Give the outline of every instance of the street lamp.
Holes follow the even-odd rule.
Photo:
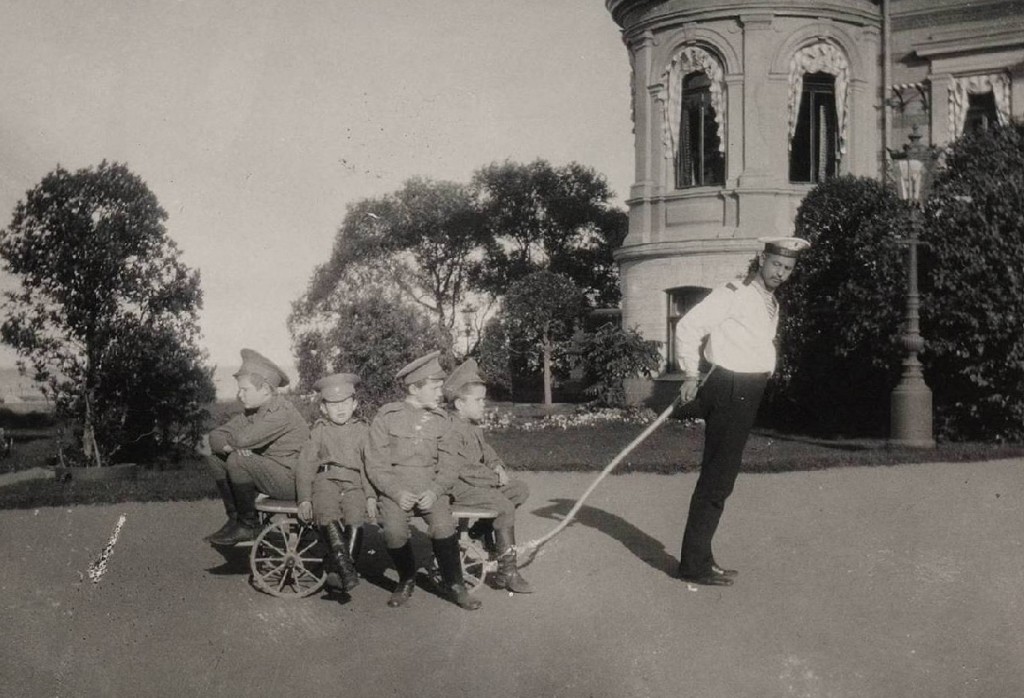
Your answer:
[[[889,150],[900,198],[912,204],[910,236],[901,242],[907,245],[907,284],[904,326],[900,341],[906,353],[902,366],[902,374],[898,384],[891,393],[891,416],[890,445],[917,448],[934,448],[932,405],[932,393],[925,381],[918,355],[925,348],[925,340],[920,332],[919,318],[920,298],[918,287],[918,260],[919,232],[923,216],[920,209],[935,159],[934,150],[920,144],[921,137],[915,125],[903,150]]]

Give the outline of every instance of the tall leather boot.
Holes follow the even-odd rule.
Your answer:
[[[233,494],[230,483],[225,479],[219,479],[215,481],[216,487],[222,499],[227,517],[227,520],[222,527],[215,532],[204,537],[203,540],[209,542],[215,537],[223,536],[236,525],[237,515]]]
[[[470,595],[465,585],[461,563],[457,533],[447,538],[432,540],[432,545],[447,593],[452,601],[462,608],[469,610],[475,610],[481,607],[482,601]]]
[[[319,525],[317,528],[318,535],[322,545],[326,548],[326,552],[323,558],[324,570],[326,574],[325,584],[328,589],[334,591],[342,591],[343,587],[340,574],[337,567],[331,545],[330,525]]]
[[[229,531],[219,536],[211,537],[210,543],[214,545],[229,546],[254,540],[258,532],[258,525],[257,512],[255,506],[257,491],[254,483],[237,483],[232,485],[237,516],[235,524]]]
[[[354,565],[357,564],[361,552],[362,540],[362,526],[346,526],[343,530],[349,555]]]
[[[349,552],[349,542],[341,522],[336,520],[331,522],[327,526],[327,538],[334,568],[340,578],[342,592],[348,592],[359,584],[358,575]]]
[[[416,574],[416,562],[411,543],[406,542],[404,546],[397,548],[388,548],[388,552],[395,566],[399,576],[399,583],[386,604],[390,607],[399,607],[407,603],[415,588]]]
[[[502,588],[515,593],[530,593],[534,591],[528,581],[524,579],[518,571],[515,541],[514,526],[507,529],[495,529],[495,538],[498,549],[498,569],[491,579],[492,585],[498,588]]]

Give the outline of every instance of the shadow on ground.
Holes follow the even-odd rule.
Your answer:
[[[664,544],[621,517],[595,507],[584,505],[577,513],[573,521],[569,526],[580,524],[593,528],[622,543],[631,553],[654,569],[674,578],[679,561],[667,552]],[[543,518],[562,521],[575,503],[572,499],[552,499],[547,506],[532,510],[532,514]]]

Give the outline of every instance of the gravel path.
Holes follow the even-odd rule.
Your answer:
[[[246,584],[246,562],[227,560],[199,539],[222,522],[215,501],[0,511],[0,628],[0,682],[4,696],[184,696],[303,695],[388,696],[676,696],[983,697],[1024,695],[1024,459],[974,464],[939,464],[766,475],[742,474],[715,543],[719,560],[742,571],[734,588],[691,587],[673,578],[683,518],[695,475],[627,475],[607,479],[583,509],[579,521],[553,540],[524,572],[539,593],[516,597],[483,588],[481,611],[466,613],[421,588],[407,609],[388,609],[386,589],[364,582],[345,605],[321,597],[289,602],[258,593]],[[521,517],[520,540],[534,539],[550,529],[589,483],[591,474],[525,474],[534,494]],[[123,514],[125,518],[102,569],[98,563]],[[370,566],[383,559],[378,552],[364,556]]]

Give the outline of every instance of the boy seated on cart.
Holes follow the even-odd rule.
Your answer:
[[[406,400],[386,404],[379,410],[371,424],[366,452],[366,473],[371,482],[380,494],[380,517],[389,554],[399,575],[398,585],[388,601],[390,608],[406,605],[414,589],[417,567],[410,539],[409,525],[412,516],[420,516],[426,521],[434,552],[446,590],[451,600],[464,609],[475,611],[482,603],[470,595],[464,581],[457,533],[446,495],[454,479],[454,474],[438,469],[438,442],[450,425],[448,416],[439,406],[445,373],[438,362],[439,352],[435,351],[404,366],[395,377],[405,385]]]
[[[453,371],[443,385],[445,396],[453,408],[452,427],[441,439],[439,446],[440,468],[457,472],[457,478],[450,491],[453,505],[494,509],[499,515],[492,521],[480,521],[470,529],[470,536],[478,538],[490,538],[498,558],[498,571],[490,579],[493,586],[517,593],[529,593],[534,590],[518,571],[515,546],[515,512],[529,497],[529,487],[521,480],[510,478],[503,462],[485,439],[479,423],[485,416],[486,385],[474,359],[469,359]]]
[[[314,423],[310,438],[301,451],[296,478],[298,516],[305,524],[314,521],[329,550],[326,560],[328,586],[347,593],[359,583],[355,565],[360,549],[363,523],[369,518],[376,519],[377,497],[365,476],[364,453],[369,426],[353,416],[358,404],[355,394],[360,378],[352,373],[338,373],[320,379],[313,387],[320,393],[320,411],[323,416]]]
[[[277,389],[288,384],[288,376],[271,361],[251,349],[241,349],[242,366],[234,376],[238,384],[237,398],[244,406],[244,413],[209,432],[209,442],[212,453],[206,460],[223,501],[228,520],[220,529],[206,538],[211,544],[228,546],[253,540],[257,534],[258,523],[255,503],[258,491],[274,498],[292,500],[295,495],[294,470],[302,447],[309,438],[309,426],[290,401],[277,393]]]

